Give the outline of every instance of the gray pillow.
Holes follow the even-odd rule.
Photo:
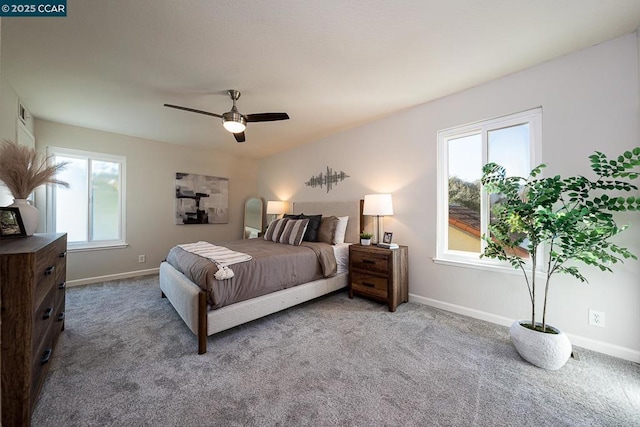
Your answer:
[[[317,235],[317,241],[329,244],[333,244],[336,228],[339,221],[336,216],[331,216],[327,217],[322,217],[321,220]]]
[[[296,246],[300,245],[303,239],[309,220],[307,219],[303,219],[295,220],[289,219],[284,227],[278,242]]]
[[[282,218],[274,220],[270,223],[264,236],[264,239],[269,241],[278,242],[286,224],[290,220],[287,218]]]

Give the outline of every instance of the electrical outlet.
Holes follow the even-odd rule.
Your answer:
[[[138,260],[139,263],[145,263],[146,261],[146,255],[139,255]]]
[[[589,312],[589,325],[597,326],[601,327],[605,327],[605,313],[597,310],[589,309],[588,314]]]

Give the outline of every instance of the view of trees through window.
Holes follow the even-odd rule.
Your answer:
[[[482,131],[448,139],[447,143],[448,153],[448,250],[480,253],[482,249],[481,235],[489,233],[482,223],[483,210],[481,177],[483,163],[494,162],[505,166],[508,174],[527,177],[530,165],[530,128],[528,122],[489,130],[484,133]],[[491,215],[490,211],[495,205],[500,203],[500,196],[488,200],[485,216],[489,222]]]
[[[464,207],[473,211],[480,215],[481,202],[480,197],[481,187],[481,183],[479,179],[472,182],[465,181],[455,176],[449,178],[449,205],[456,205]]]

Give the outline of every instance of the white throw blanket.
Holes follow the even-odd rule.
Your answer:
[[[201,241],[195,243],[177,245],[184,250],[209,259],[217,265],[218,269],[215,275],[216,279],[221,280],[232,278],[234,274],[232,270],[227,266],[234,264],[251,260],[252,256],[242,253],[234,251],[222,246],[217,246],[207,242]]]

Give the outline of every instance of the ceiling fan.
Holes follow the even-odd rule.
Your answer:
[[[288,113],[259,113],[244,115],[239,113],[236,107],[236,101],[240,98],[241,94],[238,90],[228,90],[227,92],[233,103],[232,109],[222,115],[205,111],[169,104],[164,104],[164,106],[201,114],[222,118],[223,125],[225,129],[234,134],[236,141],[240,143],[245,141],[244,131],[248,122],[261,122],[285,120],[289,119]]]

